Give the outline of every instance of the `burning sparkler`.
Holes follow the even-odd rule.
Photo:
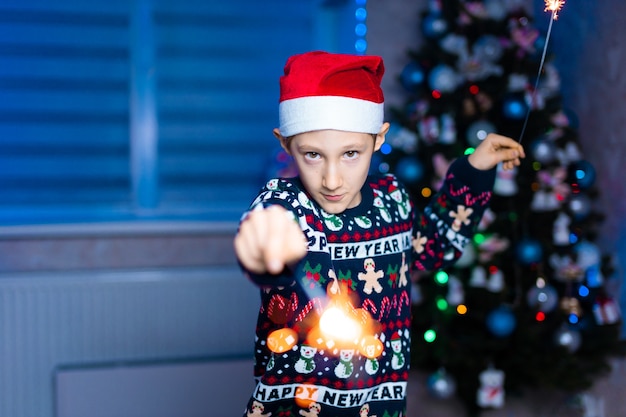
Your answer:
[[[546,36],[546,40],[544,46],[539,68],[536,79],[530,105],[527,111],[526,117],[523,125],[519,140],[519,143],[521,143],[525,132],[537,89],[538,87],[540,76],[542,72],[545,60],[548,45],[551,34],[553,22],[558,19],[558,13],[562,8],[565,3],[565,0],[545,0],[545,7],[544,11],[551,11],[552,13]]]

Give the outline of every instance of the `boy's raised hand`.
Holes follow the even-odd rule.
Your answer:
[[[276,274],[282,272],[285,266],[298,261],[306,255],[307,249],[307,242],[303,232],[298,225],[284,208],[279,206],[271,206],[264,209],[251,211],[248,216],[241,224],[234,241],[236,255],[245,268],[251,272],[259,274],[269,273]]]
[[[482,170],[490,170],[502,161],[504,170],[510,170],[520,165],[520,159],[525,157],[525,153],[521,144],[514,140],[508,137],[491,133],[486,137],[469,157],[469,162],[474,168]]]

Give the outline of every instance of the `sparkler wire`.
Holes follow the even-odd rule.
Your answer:
[[[530,114],[535,100],[536,93],[545,61],[548,46],[552,30],[553,22],[556,18],[558,10],[553,10],[548,29],[540,63],[535,83],[534,88],[531,95],[531,100],[526,114],[525,119],[520,135],[518,142],[521,143],[523,139],[527,126],[529,119]]]

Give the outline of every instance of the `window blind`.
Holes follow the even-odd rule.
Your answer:
[[[13,224],[155,219],[236,220],[272,171],[277,143],[270,130],[277,125],[278,81],[285,61],[290,54],[326,46],[318,40],[335,32],[319,18],[328,15],[328,6],[318,1],[273,0],[268,2],[248,0],[215,1],[199,0],[5,0],[0,3],[0,225]]]

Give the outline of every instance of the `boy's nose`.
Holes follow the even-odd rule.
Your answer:
[[[339,188],[342,183],[342,179],[338,168],[334,165],[330,165],[326,167],[323,178],[323,185],[326,189],[330,190],[334,190]]]

